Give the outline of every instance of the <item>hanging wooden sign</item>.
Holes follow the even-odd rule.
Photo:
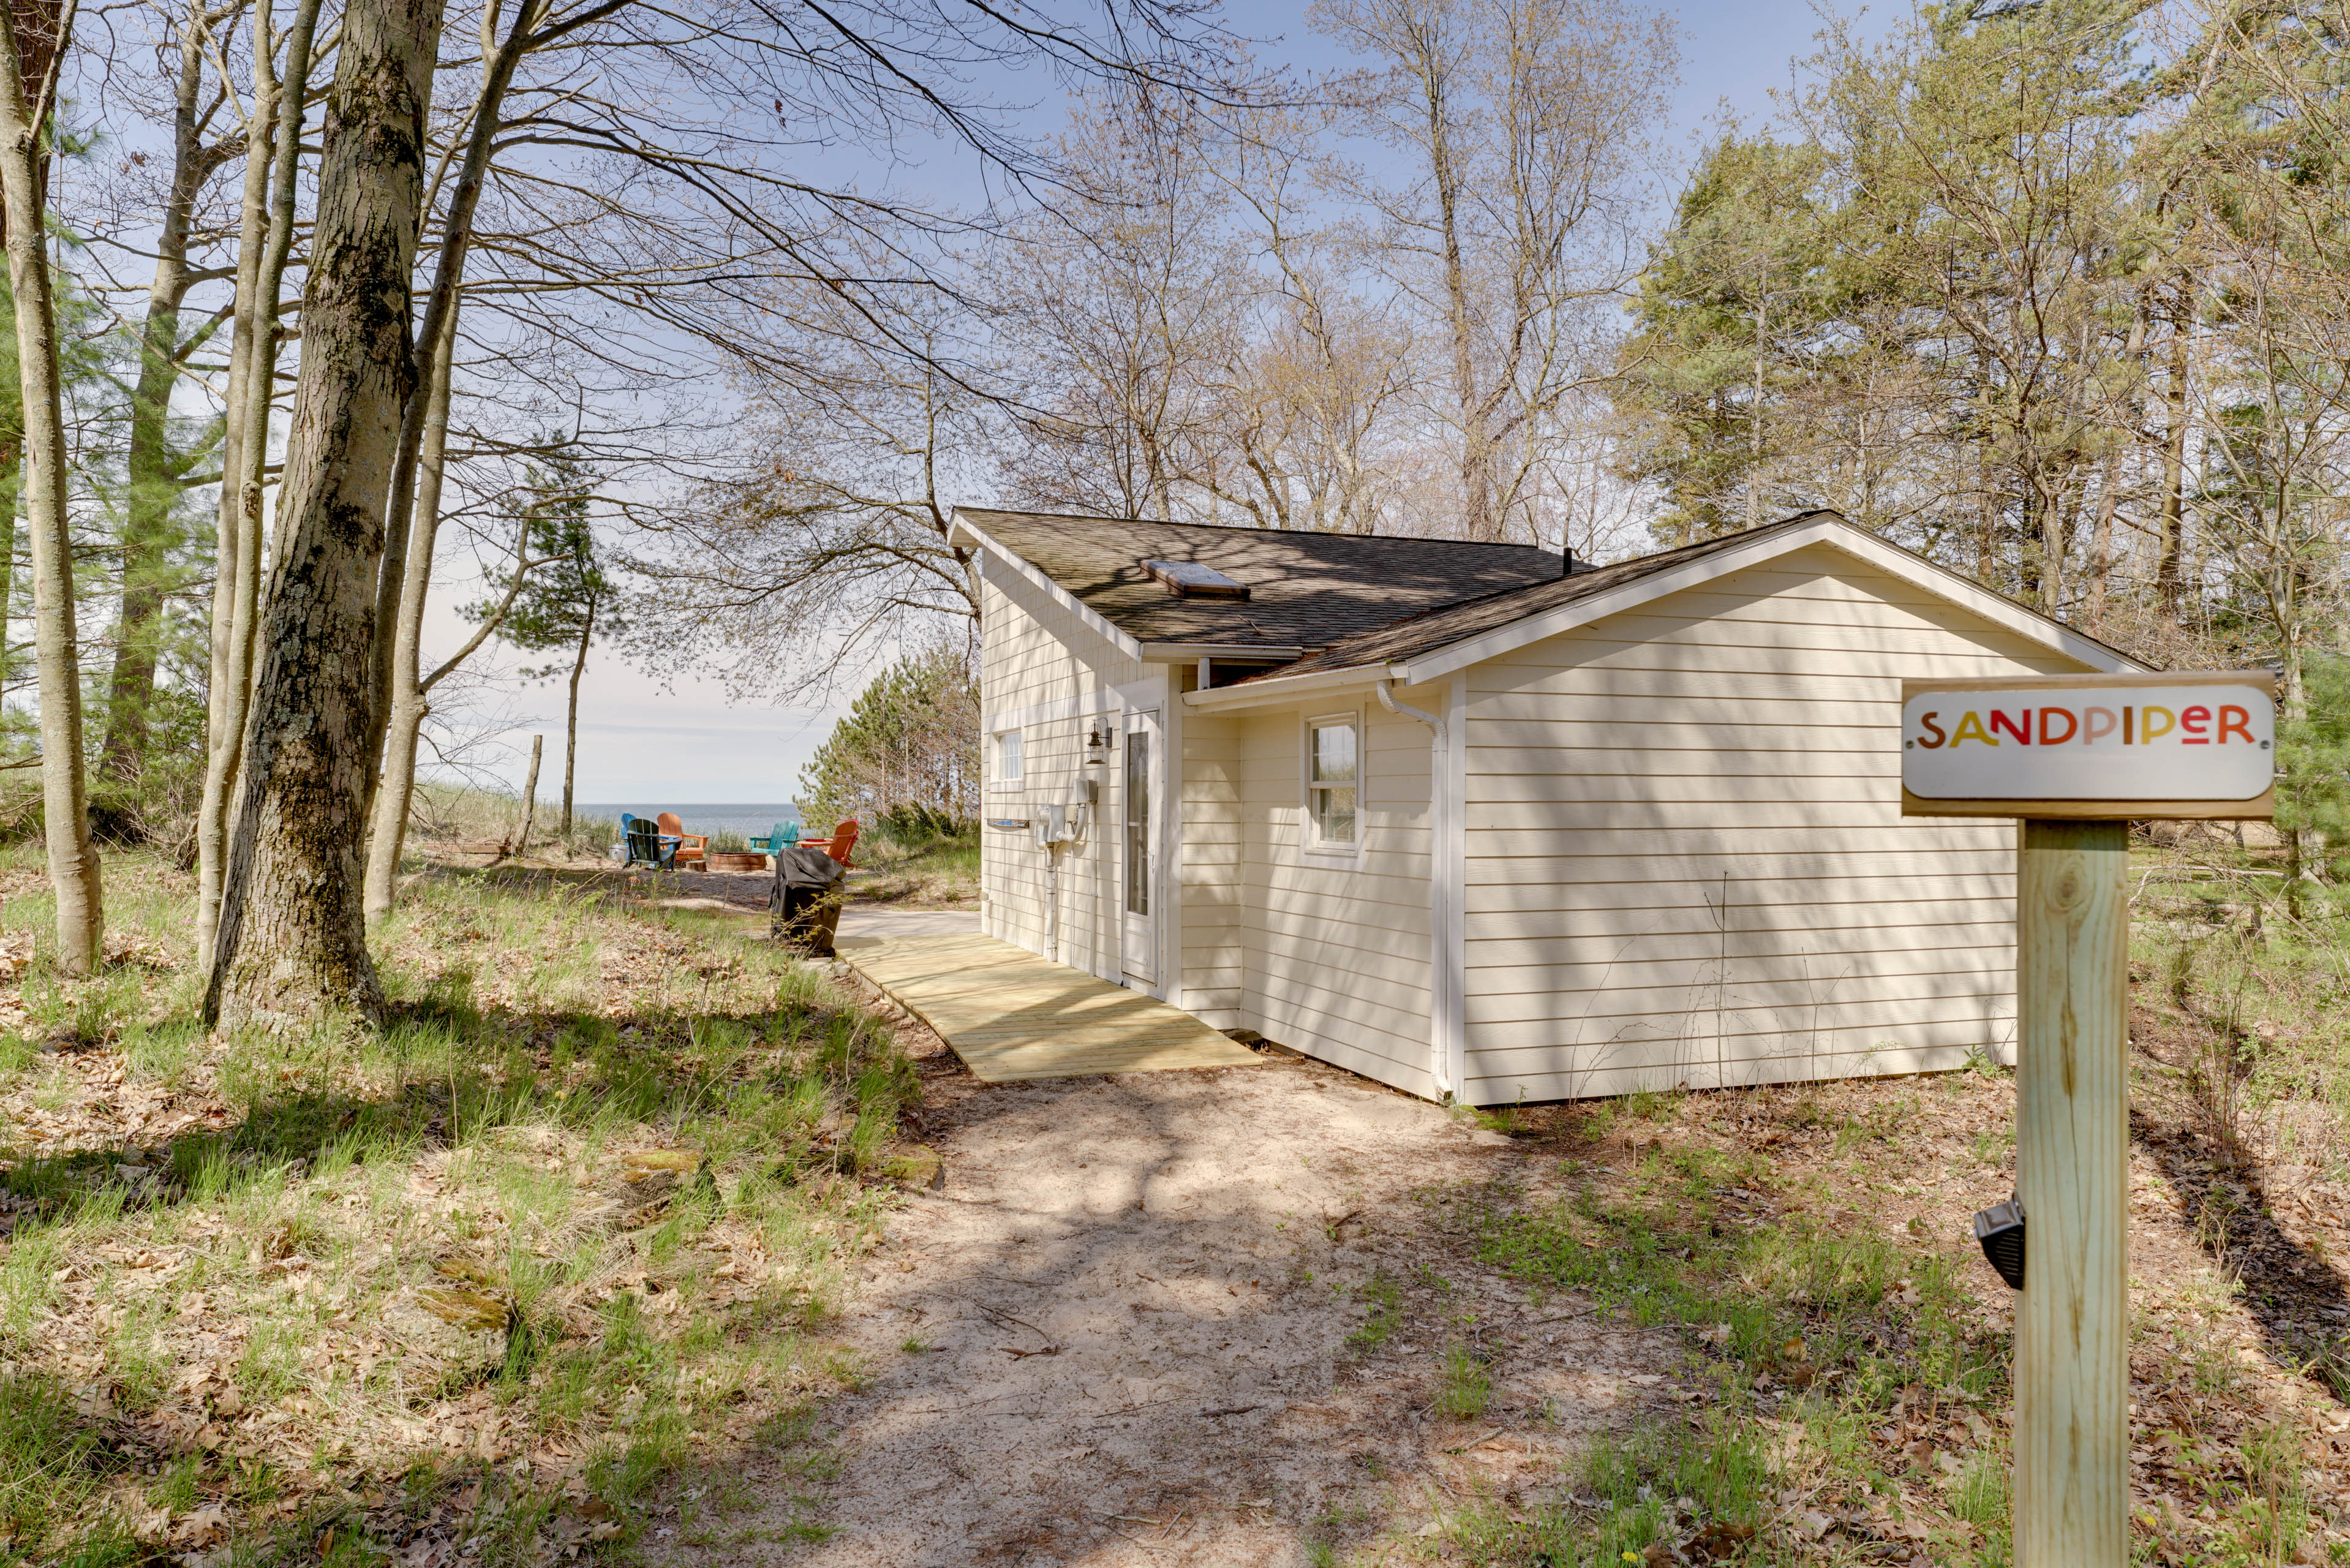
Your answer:
[[[1901,720],[1903,815],[1919,816],[2000,816],[2044,819],[2265,819],[2272,815],[2275,732],[2272,675],[2251,672],[1904,681]]]

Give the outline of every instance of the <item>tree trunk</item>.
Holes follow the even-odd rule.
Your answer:
[[[272,158],[260,170],[262,208],[248,207],[244,219],[258,254],[249,278],[240,259],[239,328],[247,340],[244,379],[233,384],[230,421],[238,438],[233,452],[224,449],[222,534],[234,542],[214,592],[213,693],[205,788],[199,816],[198,958],[208,974],[217,948],[218,917],[226,874],[231,811],[242,775],[250,711],[262,564],[262,512],[276,369],[279,293],[292,239],[304,106],[320,0],[298,0],[282,79],[271,72],[266,6],[256,12],[255,115],[265,99],[275,105]],[[255,171],[248,166],[245,195],[254,202]]]
[[[1480,541],[1499,538],[1498,519],[1494,517],[1491,444],[1484,397],[1478,387],[1474,317],[1460,232],[1461,172],[1453,156],[1449,72],[1442,53],[1445,42],[1430,22],[1411,39],[1426,116],[1427,148],[1440,231],[1455,396],[1461,421],[1460,474],[1464,536]]]
[[[2165,389],[2167,420],[2164,462],[2164,484],[2156,580],[2158,599],[2166,614],[2176,623],[2179,616],[2181,591],[2181,560],[2183,546],[2183,499],[2189,390],[2188,339],[2183,319],[2174,319],[2170,362]]]
[[[520,60],[532,44],[531,30],[546,11],[546,0],[517,0],[506,41],[493,50],[495,7],[486,7],[482,15],[484,67],[465,154],[444,221],[441,252],[417,338],[427,356],[433,353],[443,321],[454,316],[473,221],[501,121],[503,101]],[[371,654],[377,693],[378,730],[369,757],[378,755],[394,695],[398,614],[403,600],[417,473],[427,417],[426,400],[417,399],[406,409],[392,471],[385,548],[377,590],[378,642]],[[417,379],[429,379],[421,366]]]
[[[387,916],[394,905],[396,881],[411,806],[421,725],[430,710],[428,685],[421,677],[421,628],[437,539],[457,314],[447,315],[432,360],[411,537],[414,566],[404,575],[394,637],[394,677],[381,773],[372,806],[364,900],[365,918],[372,924]]]
[[[344,16],[336,78],[325,119],[313,244],[302,320],[304,349],[280,499],[267,617],[205,1012],[208,1022],[234,1023],[351,1011],[380,1018],[382,994],[364,939],[360,855],[376,717],[372,659],[376,583],[384,545],[388,481],[416,369],[409,333],[429,93],[442,13],[441,0],[352,0]]]
[[[59,966],[67,974],[89,974],[99,961],[104,927],[99,865],[90,841],[83,761],[83,719],[72,575],[59,348],[46,242],[40,126],[26,77],[25,13],[0,7],[0,199],[5,199],[6,243],[14,301],[25,427],[26,504],[31,535],[47,853],[56,898]]]
[[[154,691],[172,513],[181,489],[182,471],[169,446],[171,404],[181,367],[180,311],[191,284],[187,256],[194,201],[217,159],[207,157],[199,125],[205,38],[203,13],[192,6],[181,18],[181,60],[174,103],[173,170],[157,242],[157,258],[140,336],[140,363],[132,390],[126,465],[128,485],[121,540],[121,594],[100,761],[100,771],[123,781],[136,779],[148,748],[148,711]]]
[[[579,686],[594,633],[597,602],[591,594],[583,615],[581,633],[577,652],[569,680],[565,769],[559,833],[567,838],[573,819],[576,743]]]
[[[225,382],[219,514],[216,527],[215,576],[210,621],[206,772],[196,831],[198,860],[197,952],[200,966],[209,968],[224,847],[227,777],[219,772],[224,757],[241,739],[241,723],[231,724],[231,691],[237,580],[243,534],[240,485],[247,380],[255,353],[255,332],[257,284],[266,238],[276,109],[273,27],[270,0],[256,0],[253,23],[255,98],[247,129],[230,355]]]
[[[2121,456],[2120,442],[2116,440],[2107,454],[2101,476],[2101,492],[2092,538],[2085,620],[2093,635],[2102,635],[2106,616],[2108,583],[2113,556],[2113,530],[2118,505],[2119,468]]]
[[[1750,468],[1748,477],[1748,525],[1750,529],[1761,526],[1762,473],[1764,437],[1765,346],[1767,334],[1767,296],[1757,298],[1755,312],[1755,350],[1752,362],[1753,400],[1750,421]]]
[[[535,816],[536,791],[543,753],[543,734],[535,734],[524,792],[522,824],[515,852],[518,856],[525,854],[531,838]]]
[[[11,618],[15,579],[18,509],[22,481],[21,463],[22,436],[0,443],[0,680],[7,680],[7,626]]]

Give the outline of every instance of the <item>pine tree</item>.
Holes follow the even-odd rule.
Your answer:
[[[593,478],[577,460],[559,455],[529,473],[528,501],[521,515],[524,559],[533,563],[528,577],[497,628],[499,638],[526,653],[567,649],[571,658],[522,671],[526,678],[546,679],[567,673],[568,691],[563,790],[558,836],[569,834],[573,815],[579,686],[593,642],[622,633],[628,628],[616,609],[615,582],[599,549],[589,514]],[[468,618],[482,620],[495,612],[495,604],[483,603],[466,608]]]
[[[978,693],[967,662],[958,649],[945,648],[901,659],[868,684],[806,769],[800,784],[802,810],[818,825],[853,816],[874,823],[890,836],[924,837],[962,831],[976,821],[980,782]]]

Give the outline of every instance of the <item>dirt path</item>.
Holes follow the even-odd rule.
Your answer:
[[[1470,1261],[1431,1223],[1426,1197],[1438,1189],[1523,1184],[1538,1165],[1496,1134],[1469,1131],[1439,1110],[1315,1064],[1286,1061],[1263,1067],[985,1086],[959,1075],[932,1084],[931,1127],[949,1174],[944,1190],[915,1199],[872,1260],[846,1334],[876,1376],[822,1413],[841,1468],[808,1510],[732,1520],[681,1562],[780,1561],[841,1568],[946,1563],[1266,1564],[1311,1562],[1312,1543],[1414,1530],[1482,1491],[1508,1510],[1520,1473],[1539,1469],[1556,1486],[1558,1455],[1586,1433],[1671,1401],[1672,1346],[1660,1337],[1578,1319],[1570,1299],[1537,1304]],[[1492,1401],[1479,1415],[1456,1422],[1432,1409],[1448,1342],[1491,1356]],[[1375,1349],[1347,1344],[1367,1314],[1359,1290],[1376,1275],[1398,1282],[1393,1332]],[[792,1517],[812,1517],[837,1533],[806,1547],[770,1547]]]

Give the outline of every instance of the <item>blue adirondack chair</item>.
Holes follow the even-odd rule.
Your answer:
[[[681,837],[661,834],[653,819],[623,813],[620,821],[627,847],[627,866],[648,865],[660,870],[673,869],[674,856],[681,842]]]

